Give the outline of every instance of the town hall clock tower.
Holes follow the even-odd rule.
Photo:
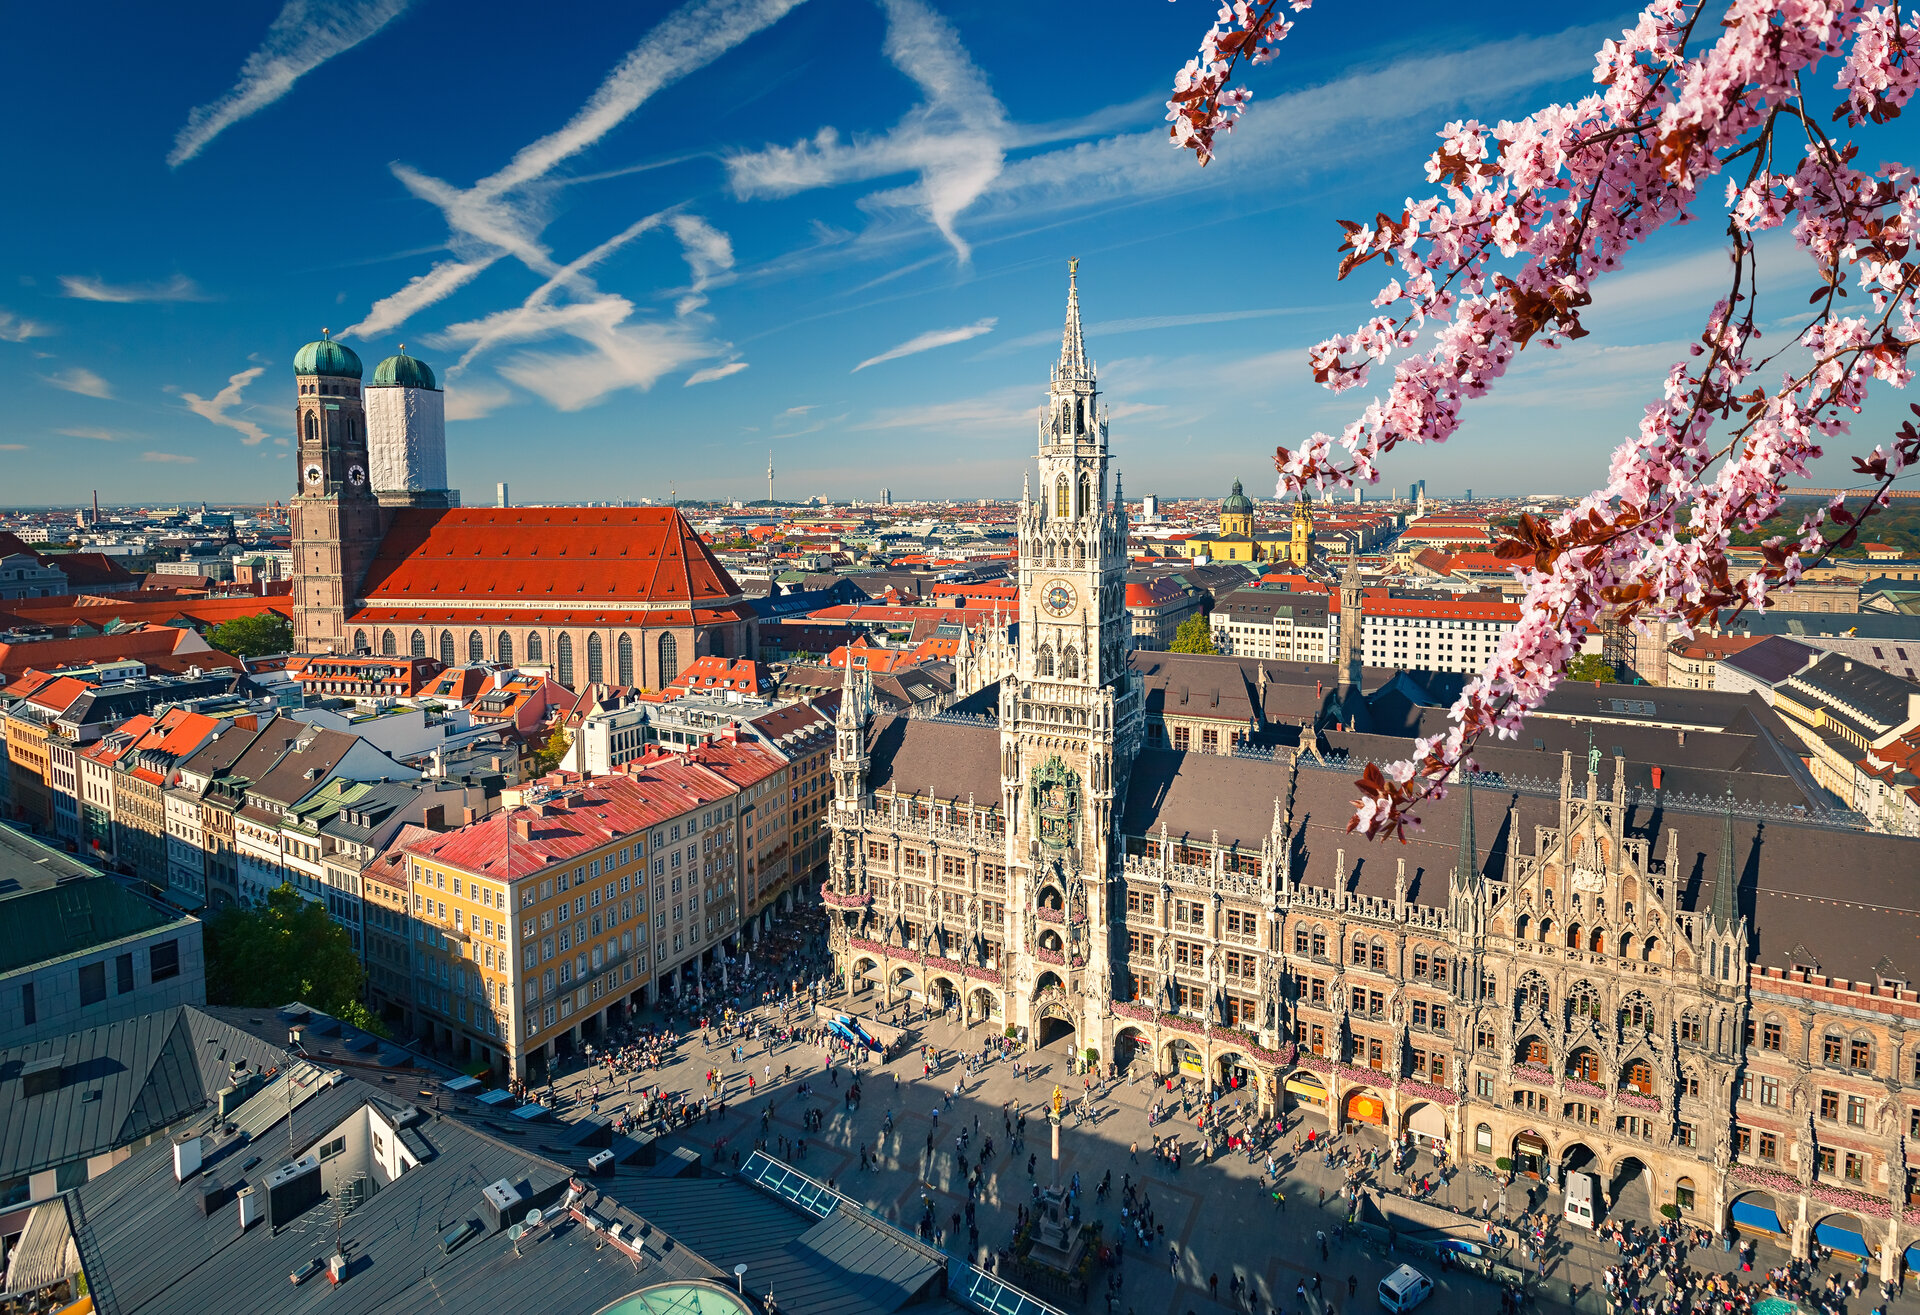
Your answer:
[[[1008,826],[1008,870],[1020,889],[1009,890],[1009,913],[1023,924],[1017,997],[1028,1000],[1034,1016],[1026,1021],[1038,1037],[1066,1026],[1077,1030],[1080,1046],[1099,1045],[1109,1004],[1108,890],[1118,874],[1115,807],[1144,730],[1140,682],[1127,666],[1130,630],[1125,604],[1127,522],[1117,474],[1108,496],[1108,415],[1099,407],[1096,370],[1084,351],[1075,261],[1072,265],[1062,349],[1039,426],[1039,498],[1024,497],[1018,524],[1019,649],[1017,670],[1001,683],[1002,788]]]

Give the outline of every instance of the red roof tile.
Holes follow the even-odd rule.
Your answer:
[[[680,514],[672,508],[416,509],[399,510],[360,591],[371,608],[396,602],[519,603],[535,609],[571,609],[594,604],[660,606],[725,603],[740,594],[727,572]]]

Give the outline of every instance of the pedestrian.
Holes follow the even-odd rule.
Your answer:
[[[1218,1276],[1217,1271],[1210,1273],[1208,1282],[1210,1297],[1217,1300],[1218,1288]]]

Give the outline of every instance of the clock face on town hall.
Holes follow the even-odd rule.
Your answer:
[[[1076,602],[1076,593],[1072,586],[1063,581],[1054,580],[1045,590],[1042,596],[1042,603],[1046,611],[1055,617],[1064,617],[1072,611]]]

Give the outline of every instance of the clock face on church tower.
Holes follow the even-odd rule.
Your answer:
[[[320,482],[322,475],[321,469],[316,463],[307,467],[305,471],[305,478],[307,483],[316,485]]]
[[[1064,617],[1074,609],[1077,599],[1076,593],[1072,586],[1063,581],[1055,580],[1046,586],[1041,598],[1042,607],[1050,614],[1056,617]]]

